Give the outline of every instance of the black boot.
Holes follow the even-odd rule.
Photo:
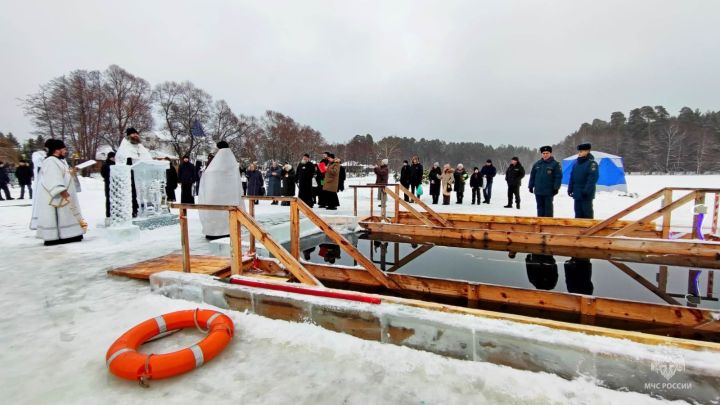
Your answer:
[[[505,208],[512,208],[512,204],[510,201],[508,204],[503,207]]]

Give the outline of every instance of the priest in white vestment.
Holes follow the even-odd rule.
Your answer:
[[[221,141],[216,144],[219,150],[204,172],[200,180],[198,204],[239,206],[244,210],[244,203],[242,199],[242,191],[240,178],[239,165],[233,153],[229,148],[227,142]],[[225,211],[214,211],[200,210],[199,214],[202,226],[202,231],[208,240],[229,236],[229,214]]]
[[[129,127],[126,131],[126,136],[121,142],[115,156],[115,161],[117,165],[132,165],[144,160],[152,160],[152,157],[148,149],[141,144],[140,136],[138,132],[135,128]],[[137,192],[135,186],[134,176],[131,174],[132,209],[132,215],[134,219],[137,216],[139,208],[139,204],[137,200]]]
[[[48,157],[43,161],[40,174],[40,179],[37,191],[38,216],[37,227],[37,236],[45,241],[45,245],[53,245],[81,241],[87,228],[87,223],[82,217],[75,187],[73,176],[65,159],[66,148],[62,140],[52,139],[46,143],[48,150]]]

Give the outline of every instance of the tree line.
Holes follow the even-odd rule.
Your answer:
[[[178,156],[207,154],[219,140],[226,140],[237,156],[249,160],[272,158],[280,160],[296,160],[298,151],[308,148],[318,154],[326,143],[319,131],[297,122],[287,115],[274,111],[268,111],[260,117],[236,114],[225,100],[214,100],[209,93],[190,82],[164,82],[152,87],[149,82],[128,72],[117,65],[112,65],[103,71],[76,70],[41,84],[38,91],[22,99],[25,114],[32,120],[36,135],[43,139],[52,138],[62,139],[82,159],[93,159],[101,145],[108,145],[116,150],[128,127],[134,127],[143,134],[143,142],[153,149],[162,146],[171,150]],[[157,137],[152,131],[157,128]]]
[[[692,173],[699,174],[720,171],[720,160],[717,155],[720,150],[720,112],[708,111],[704,113],[684,106],[676,116],[671,116],[663,106],[644,106],[639,108],[632,109],[627,117],[621,112],[612,112],[609,122],[597,118],[590,123],[583,123],[578,130],[569,135],[561,142],[554,146],[556,155],[567,156],[575,153],[575,145],[584,142],[592,142],[594,150],[599,150],[624,157],[625,171],[651,173]]]

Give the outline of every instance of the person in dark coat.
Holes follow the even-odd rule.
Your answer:
[[[552,290],[556,287],[559,276],[556,261],[552,255],[538,254],[528,254],[525,259],[527,276],[529,281],[536,289],[545,290]]]
[[[0,161],[0,189],[6,194],[4,199],[0,195],[0,201],[5,200],[15,200],[11,196],[8,186],[10,182],[10,178],[9,178],[6,165],[4,162]]]
[[[202,161],[198,160],[197,160],[194,166],[195,172],[195,177],[193,191],[193,196],[197,196],[199,192],[200,177],[201,178],[202,177],[203,169],[203,165]]]
[[[512,157],[510,164],[506,170],[505,177],[508,187],[507,195],[508,203],[504,208],[512,208],[513,196],[515,197],[516,207],[518,210],[520,207],[520,195],[519,191],[522,179],[525,175],[524,167],[520,163],[518,157]]]
[[[298,188],[298,197],[311,208],[314,206],[313,195],[313,178],[315,175],[315,165],[310,160],[310,154],[305,153],[301,161],[298,165],[295,171],[296,181]]]
[[[18,167],[16,169],[15,174],[19,185],[21,189],[20,199],[24,199],[25,188],[27,187],[29,194],[30,199],[32,199],[32,190],[33,170],[25,159],[20,160]]]
[[[270,166],[266,172],[266,177],[268,184],[266,192],[266,196],[281,196],[281,179],[283,167],[273,160]],[[273,201],[270,205],[276,205],[279,203],[277,201]]]
[[[167,201],[176,202],[176,195],[175,191],[178,185],[178,173],[172,161],[168,158],[169,167],[166,171],[166,191]]]
[[[407,160],[403,160],[403,165],[400,171],[400,178],[399,180],[401,185],[409,190],[410,188],[410,173],[411,169]],[[403,193],[405,202],[410,201],[409,197]]]
[[[483,178],[479,168],[474,166],[473,173],[470,177],[470,184],[472,195],[472,200],[471,205],[477,204],[480,205],[481,203],[480,193],[480,189],[483,185]]]
[[[496,175],[497,171],[492,163],[491,159],[487,159],[485,164],[482,169],[480,173],[485,179],[485,185],[483,189],[483,195],[484,199],[483,203],[490,204],[491,197],[492,191],[493,180]]]
[[[281,176],[281,195],[284,197],[295,197],[296,176],[295,171],[290,164],[286,162],[282,169]],[[284,206],[290,206],[290,201],[286,201],[281,204]]]
[[[323,188],[326,170],[330,162],[329,155],[331,154],[328,152],[323,152],[321,160],[317,163],[316,178],[316,186],[315,191],[316,195],[317,203],[320,208],[326,208],[327,204],[325,200],[325,193],[323,192]]]
[[[439,162],[435,162],[428,175],[430,186],[430,194],[432,197],[432,204],[438,204],[439,197],[440,193],[440,187],[442,170],[439,166]]]
[[[263,195],[262,190],[264,186],[264,181],[261,172],[257,170],[257,166],[254,162],[248,166],[246,174],[248,181],[247,196],[259,196]],[[254,200],[254,204],[258,204],[260,202],[258,200]]]
[[[198,181],[196,168],[190,161],[189,156],[184,156],[178,171],[178,179],[181,185],[181,203],[186,204],[195,204],[192,191],[194,182]]]
[[[346,175],[345,167],[341,165],[340,167],[339,180],[338,188],[338,192],[343,192],[345,187]]]
[[[454,189],[456,193],[456,204],[462,204],[463,196],[464,195],[465,183],[469,176],[462,163],[459,163],[457,167],[453,174],[454,178]]]
[[[417,196],[417,189],[422,183],[423,178],[424,174],[424,169],[417,156],[413,156],[411,161],[410,172],[410,181],[411,191],[413,195]]]
[[[110,182],[111,166],[115,165],[115,152],[112,151],[107,154],[106,159],[103,163],[101,170],[101,175],[103,179],[104,183],[105,205],[105,217],[110,219],[110,196],[109,198]]]
[[[535,194],[537,207],[537,213],[538,217],[553,217],[553,198],[558,192],[561,185],[562,177],[562,168],[552,155],[552,147],[548,146],[544,146],[539,149],[542,154],[542,158],[535,163],[532,168],[528,187],[530,192]]]
[[[599,166],[590,152],[591,148],[591,143],[585,143],[577,146],[578,152],[578,156],[576,160],[570,168],[571,172],[568,187],[568,195],[574,199],[574,204],[575,218],[587,218],[591,219],[594,217],[593,206],[593,200],[595,196],[596,186],[599,176]]]

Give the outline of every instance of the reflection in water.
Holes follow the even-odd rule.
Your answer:
[[[566,286],[568,292],[589,295],[593,295],[594,287],[591,279],[592,277],[592,264],[590,259],[573,257],[564,263]]]
[[[699,278],[701,274],[700,270],[689,269],[688,280],[687,293],[686,298],[688,306],[695,307],[701,303],[699,284]]]
[[[388,242],[375,240],[374,242],[373,240],[373,251],[376,252],[380,249],[380,262],[381,270],[386,272],[387,250],[388,246]]]
[[[310,248],[303,250],[303,256],[304,260],[309,261],[311,260],[311,253],[315,251],[315,247],[311,247],[313,248]]]
[[[341,258],[341,253],[339,245],[332,243],[323,243],[319,245],[319,255],[324,258],[324,261],[333,265],[337,259]]]
[[[556,261],[552,255],[534,254],[528,254],[525,258],[528,279],[537,289],[546,290],[551,290],[555,288],[558,280],[558,271]]]

